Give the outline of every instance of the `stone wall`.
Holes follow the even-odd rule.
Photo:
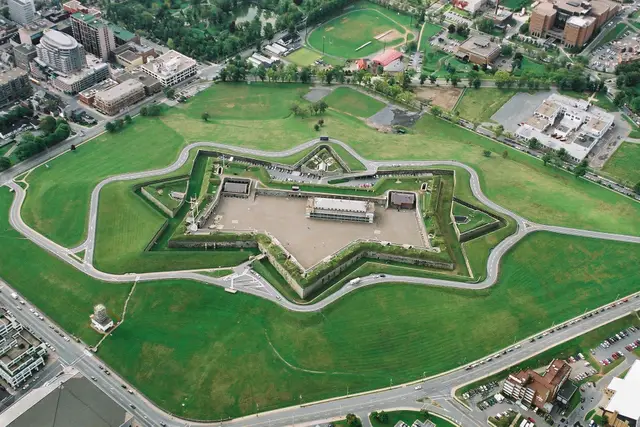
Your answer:
[[[204,241],[182,240],[170,240],[168,244],[168,248],[179,248],[198,249],[202,248],[216,250],[214,249],[235,248],[254,248],[258,247],[257,241],[253,240],[220,241],[210,241],[202,240]]]

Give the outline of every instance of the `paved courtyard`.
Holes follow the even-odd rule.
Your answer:
[[[303,267],[308,268],[356,239],[372,239],[401,244],[408,244],[420,247],[424,247],[419,231],[417,220],[413,210],[398,211],[393,209],[385,209],[376,206],[374,224],[310,219],[305,218],[306,198],[298,198],[263,196],[257,196],[256,199],[222,198],[207,226],[214,222],[217,217],[224,230],[249,230],[268,231],[273,235],[287,248]]]
[[[552,91],[541,91],[531,94],[524,92],[518,92],[497,111],[490,119],[502,125],[506,131],[515,132],[518,128],[520,123],[526,121],[536,109],[547,97],[551,95]]]

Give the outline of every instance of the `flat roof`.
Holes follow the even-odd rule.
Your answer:
[[[368,210],[368,201],[352,200],[326,198],[316,197],[313,204],[314,208],[319,209],[336,211],[353,212],[357,212],[366,213]]]
[[[488,57],[497,50],[499,50],[498,44],[491,42],[488,37],[480,36],[472,36],[463,42],[458,48],[481,56]]]
[[[552,3],[548,2],[540,2],[533,10],[534,12],[538,14],[548,16],[552,16],[556,14],[556,11]]]
[[[591,8],[591,4],[587,7],[584,6],[585,3],[588,4],[587,2],[583,2],[580,0],[555,0],[554,3],[557,9],[559,9],[573,13],[586,14]]]
[[[638,403],[638,397],[640,394],[640,361],[636,360],[628,372],[624,379],[618,378],[613,378],[607,389],[615,391],[605,410],[612,412],[616,411],[623,416],[635,420],[640,420],[640,406]]]
[[[534,111],[541,115],[545,116],[550,117],[557,113],[561,108],[561,106],[551,100],[547,99]]]
[[[11,68],[11,69],[4,71],[0,71],[0,84],[4,84],[14,80],[17,78],[21,77],[22,75],[26,75],[27,73],[26,71],[20,68]]]
[[[99,91],[95,94],[96,98],[106,102],[114,101],[128,94],[138,90],[144,90],[144,85],[140,82],[134,79],[130,79],[116,85],[110,88],[105,90]]]
[[[128,41],[129,41],[135,38],[135,34],[119,26],[112,23],[107,23],[108,27],[111,29],[114,34],[114,36],[123,40]]]
[[[168,77],[194,66],[198,63],[193,59],[174,50],[171,50],[141,66],[142,67],[162,77]]]

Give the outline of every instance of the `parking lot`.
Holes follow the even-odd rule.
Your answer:
[[[605,340],[595,349],[593,349],[593,355],[601,364],[605,366],[622,357],[625,357],[632,353],[634,349],[640,346],[640,329],[632,326],[612,336]]]
[[[598,71],[613,73],[616,67],[620,61],[626,62],[634,60],[639,58],[640,44],[638,35],[632,31],[626,31],[620,38],[604,44],[591,52],[589,64],[589,68]]]

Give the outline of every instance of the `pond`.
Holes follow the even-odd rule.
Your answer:
[[[263,26],[268,22],[275,26],[276,18],[276,14],[266,9],[262,9],[255,5],[251,5],[247,4],[239,7],[236,11],[235,15],[236,19],[236,25],[239,24],[252,21],[256,16],[258,16]]]

